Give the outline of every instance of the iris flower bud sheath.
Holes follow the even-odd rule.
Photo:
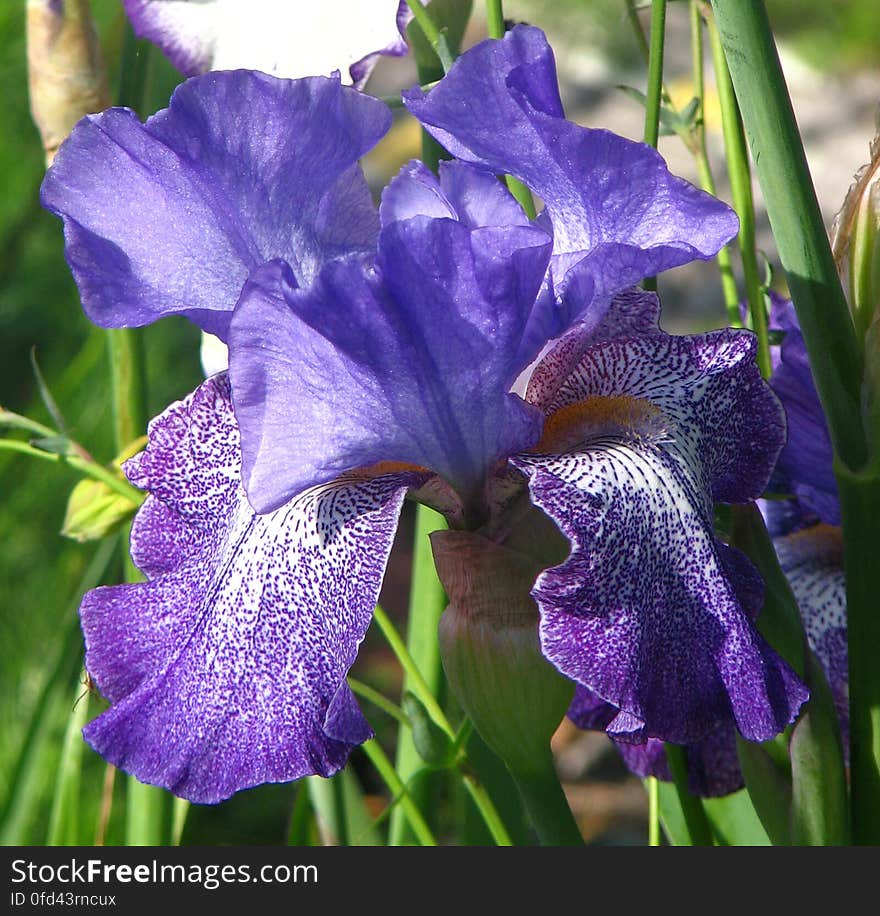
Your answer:
[[[27,47],[31,112],[44,144],[47,165],[51,164],[60,145],[76,123],[86,114],[107,108],[110,103],[106,74],[91,16],[89,0],[27,0]]]
[[[505,761],[512,772],[529,774],[546,766],[550,739],[571,702],[574,684],[558,672],[542,655],[538,635],[539,611],[529,592],[541,567],[532,557],[495,543],[479,534],[460,531],[436,531],[431,538],[438,573],[450,600],[440,622],[441,653],[446,674],[458,698],[485,742]]]

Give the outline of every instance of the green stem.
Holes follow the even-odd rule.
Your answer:
[[[700,0],[691,0],[690,9],[690,21],[692,64],[692,79],[695,97],[698,99],[699,109],[693,132],[693,150],[702,189],[716,197],[716,187],[709,160],[706,137],[705,120],[705,105],[703,34],[703,22],[700,10]],[[716,256],[729,325],[733,327],[743,327],[739,307],[739,296],[733,269],[729,246],[724,246]]]
[[[431,691],[429,686],[419,668],[390,619],[381,607],[377,606],[374,612],[374,618],[382,633],[404,670],[407,678],[408,688],[420,701],[433,722],[453,740],[456,736],[454,731]]]
[[[767,379],[772,372],[766,311],[757,254],[755,219],[750,163],[739,108],[718,31],[713,18],[709,16],[708,27],[717,87],[722,116],[722,127],[734,206],[740,221],[738,240],[741,253],[747,300],[753,328],[758,340],[757,360],[763,376]]]
[[[843,523],[844,563],[846,572],[849,669],[851,806],[850,813],[853,842],[857,844],[880,845],[880,672],[877,655],[880,644],[880,616],[877,599],[880,588],[877,558],[878,524],[880,517],[880,476],[876,471],[869,475],[852,474],[839,467],[836,471]]]
[[[647,777],[646,781],[645,779],[649,805],[648,816],[648,845],[652,847],[656,847],[661,845],[660,839],[659,780],[655,777]]]
[[[646,109],[644,135],[644,142],[657,149],[659,137],[660,116],[663,88],[663,76],[666,0],[652,0],[647,88],[646,95]]]
[[[46,846],[75,846],[80,844],[80,791],[84,742],[81,733],[88,717],[89,695],[79,684],[65,732],[61,758],[59,764],[46,842]]]
[[[140,506],[145,498],[144,494],[120,478],[112,471],[93,461],[87,460],[75,455],[65,455],[40,449],[20,440],[6,439],[0,439],[0,451],[4,450],[16,452],[72,468],[86,476],[102,482],[117,493],[130,501],[136,506]]]
[[[427,8],[422,5],[421,0],[405,0],[415,20],[421,29],[441,63],[446,73],[452,65],[453,59],[443,34],[437,26]]]
[[[489,830],[496,845],[508,847],[514,845],[509,834],[484,786],[470,773],[461,770],[462,780],[466,789]]]
[[[503,37],[505,30],[503,7],[501,0],[486,0],[486,9],[487,31],[490,38],[499,38]]]
[[[667,758],[690,839],[690,846],[714,846],[712,830],[701,800],[690,793],[688,786],[688,779],[685,749],[681,746],[667,743],[665,747]]]
[[[401,708],[387,699],[383,694],[366,684],[350,676],[347,680],[350,688],[355,694],[372,703],[391,717],[398,721],[404,728],[409,726],[409,720]]]
[[[419,808],[415,803],[406,786],[400,778],[391,762],[376,740],[372,739],[362,746],[365,753],[397,801],[400,810],[403,811],[408,823],[420,845],[425,846],[436,846],[437,842],[432,833]]]
[[[645,117],[644,138],[645,142],[656,149],[658,144],[660,119],[663,91],[663,68],[666,4],[666,0],[652,0],[648,68],[648,79],[645,104]],[[657,291],[657,282],[655,277],[648,277],[643,282],[643,289]]]
[[[555,771],[552,758],[548,753],[548,758],[544,767],[537,771],[527,774],[511,772],[542,846],[584,846],[582,834],[576,822]]]
[[[836,453],[848,468],[859,469],[866,460],[867,448],[860,420],[859,397],[863,365],[853,326],[828,241],[764,5],[758,0],[711,0],[721,40],[746,127],[756,171],[761,186],[776,244],[806,343],[815,382],[824,407]]]

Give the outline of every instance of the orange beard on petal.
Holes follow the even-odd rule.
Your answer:
[[[670,432],[670,422],[660,409],[648,400],[627,395],[593,396],[558,409],[547,417],[541,439],[531,451],[543,454],[556,454],[568,451],[587,441],[609,435],[627,438],[657,438]]]

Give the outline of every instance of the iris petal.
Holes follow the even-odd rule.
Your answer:
[[[80,609],[87,646],[86,666],[112,707],[85,728],[85,738],[105,758],[141,779],[197,802],[216,802],[249,785],[295,779],[307,774],[330,775],[344,765],[352,748],[372,734],[344,680],[371,619],[406,489],[425,478],[409,474],[346,478],[304,493],[270,515],[256,516],[241,491],[238,437],[225,375],[208,380],[186,400],[176,403],[151,424],[148,449],[125,467],[133,482],[151,491],[132,528],[132,557],[148,577],[148,582],[97,589],[87,594]]]

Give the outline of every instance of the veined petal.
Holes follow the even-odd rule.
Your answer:
[[[207,380],[197,391],[152,422],[148,449],[125,466],[132,482],[151,491],[132,528],[132,557],[149,578],[145,583],[95,589],[86,595],[80,611],[87,644],[86,666],[112,707],[87,726],[84,736],[102,756],[143,781],[162,786],[195,802],[215,802],[256,783],[293,780],[307,774],[329,775],[343,766],[352,748],[372,734],[344,680],[371,619],[406,489],[423,481],[419,475],[353,476],[301,494],[271,515],[255,516],[241,489],[238,436],[225,375]]]
[[[398,20],[403,4],[395,0],[339,0],[332,4],[293,2],[287,0],[175,0],[123,0],[136,34],[157,44],[176,67],[188,77],[214,70],[245,68],[263,71],[281,77],[291,78],[351,71],[351,81],[360,86],[365,82],[378,54],[405,55],[407,48]]]
[[[660,334],[602,342],[589,348],[552,403],[539,454],[517,455],[513,463],[527,474],[533,501],[555,521],[573,546],[567,561],[540,574],[533,592],[542,614],[541,633],[545,655],[564,673],[620,710],[608,731],[634,741],[653,736],[685,745],[702,739],[732,717],[749,740],[766,740],[792,721],[808,695],[804,686],[758,634],[750,619],[755,599],[745,609],[734,584],[747,561],[715,540],[712,525],[712,500],[745,500],[760,494],[785,435],[778,404],[753,363],[754,341],[747,332],[722,331],[685,339]],[[744,593],[754,592],[752,575]]]
[[[501,40],[484,41],[461,56],[444,79],[428,93],[416,88],[403,95],[408,108],[455,157],[519,178],[543,199],[554,230],[554,262],[550,265],[557,293],[563,297],[570,274],[585,274],[577,301],[556,303],[557,336],[592,307],[604,308],[615,294],[646,277],[697,258],[709,258],[738,231],[736,216],[726,205],[670,174],[657,151],[603,130],[586,129],[563,119],[552,52],[541,30],[518,25]]]
[[[593,396],[625,396],[648,401],[674,424],[674,434],[665,448],[680,456],[702,484],[707,508],[713,501],[739,503],[755,499],[763,493],[785,439],[785,418],[780,403],[761,377],[754,360],[756,345],[754,335],[747,331],[724,329],[706,334],[680,337],[659,333],[602,342],[588,348],[546,408],[550,413]]]
[[[831,688],[840,721],[846,749],[849,723],[846,590],[843,566],[842,534],[840,527],[818,524],[775,539],[773,543],[782,569],[790,584],[803,620],[809,644],[820,661]]]
[[[231,312],[249,273],[261,263],[279,256],[289,262],[299,283],[309,282],[326,260],[349,252],[371,250],[378,231],[377,215],[356,160],[376,143],[390,126],[390,112],[381,102],[341,86],[338,79],[316,78],[288,81],[246,71],[212,73],[183,83],[175,92],[169,107],[142,123],[128,109],[114,109],[82,119],[63,146],[42,185],[42,204],[65,221],[65,251],[89,318],[103,326],[140,326],[168,314],[185,314],[203,328],[225,339]]]
[[[391,460],[433,469],[467,496],[482,483],[491,463],[536,441],[540,431],[540,413],[508,392],[516,373],[515,349],[546,268],[550,242],[542,232],[526,227],[491,227],[472,231],[454,220],[418,217],[386,225],[381,235],[377,270],[355,260],[329,264],[310,289],[295,289],[283,264],[271,264],[253,276],[233,317],[230,345],[234,397],[243,440],[244,474],[249,498],[259,511],[272,510],[303,488],[351,469]]]

